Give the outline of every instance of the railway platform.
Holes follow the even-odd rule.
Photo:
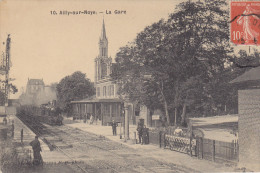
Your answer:
[[[10,115],[8,121],[8,123],[12,123],[10,122],[14,121],[14,137],[13,139],[15,143],[20,144],[21,144],[21,131],[23,128],[23,145],[18,145],[17,150],[29,150],[31,154],[32,158],[33,156],[32,148],[29,144],[31,141],[35,139],[36,134],[28,127],[17,117],[14,115]],[[56,162],[57,160],[60,161],[70,161],[70,160],[65,158],[63,154],[57,151],[51,151],[46,143],[45,144],[40,136],[39,138],[39,142],[40,140],[42,150],[41,154],[44,162]]]
[[[112,129],[111,126],[104,126],[92,124],[92,125],[80,122],[75,122],[77,123],[64,124],[67,126],[75,128],[98,135],[104,136],[109,139],[116,142],[120,143],[136,150],[141,154],[145,156],[151,157],[162,161],[166,163],[168,163],[181,166],[195,170],[198,172],[233,172],[236,168],[232,166],[220,164],[218,163],[205,160],[200,160],[195,157],[190,157],[189,155],[165,149],[159,148],[159,146],[151,145],[143,145],[137,144],[133,141],[135,141],[134,137],[137,137],[133,134],[136,132],[136,126],[130,126],[129,129],[130,139],[126,143],[124,139],[120,139],[119,135],[113,137],[112,133]],[[120,127],[117,127],[117,129],[118,135],[120,132]]]
[[[14,139],[13,137],[14,142],[19,143],[21,143],[21,131],[23,128],[23,144],[22,146],[26,149],[31,149],[31,146],[29,144],[31,141],[35,139],[36,134],[30,129],[18,118],[14,115],[12,115],[8,118],[10,118],[10,124],[13,120],[14,122]],[[47,144],[45,144],[40,138],[39,140],[41,144],[42,152],[49,151],[51,151],[50,150]]]

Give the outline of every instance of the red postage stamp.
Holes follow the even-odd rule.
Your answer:
[[[231,2],[231,33],[230,31],[231,36],[230,37],[232,42],[236,44],[243,45],[259,45],[260,43],[260,2],[258,1],[243,2],[239,1],[241,2]]]

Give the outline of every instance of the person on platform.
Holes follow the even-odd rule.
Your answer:
[[[143,130],[143,126],[141,122],[138,122],[138,125],[137,130],[139,139],[139,143],[142,143],[142,138]]]
[[[23,145],[23,129],[21,129],[21,142]]]
[[[4,125],[7,125],[7,118],[5,116],[3,120]]]
[[[145,125],[143,126],[142,137],[142,143],[140,144],[149,144],[149,136],[148,127],[147,129]]]
[[[38,135],[37,137],[36,135],[34,140],[30,142],[31,147],[32,145],[33,152],[33,156],[34,156],[33,160],[33,164],[36,165],[43,164],[43,162],[42,157],[40,153],[42,150],[41,151],[40,141],[38,139]]]
[[[181,128],[177,127],[174,132],[174,135],[177,136],[183,136],[183,130]]]
[[[87,121],[87,114],[84,114],[84,123],[88,122]]]
[[[11,129],[11,137],[14,138],[14,122],[12,122]]]
[[[94,118],[92,114],[91,113],[90,120],[90,124],[93,124]]]
[[[111,125],[112,125],[113,136],[117,136],[117,130],[116,132],[117,124],[117,123],[113,120]]]

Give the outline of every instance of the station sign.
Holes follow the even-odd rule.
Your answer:
[[[152,120],[159,120],[160,119],[160,115],[152,115]]]

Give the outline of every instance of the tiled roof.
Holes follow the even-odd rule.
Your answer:
[[[103,102],[101,103],[108,102],[113,103],[118,102],[122,102],[124,101],[118,98],[103,98],[89,97],[91,98],[82,99],[84,100],[75,101],[71,101],[71,103],[99,103]]]
[[[260,66],[252,69],[249,69],[251,70],[245,72],[245,73],[231,81],[230,83],[238,83],[248,81],[256,81],[260,80]]]
[[[28,85],[44,85],[44,83],[42,79],[29,79],[28,81]]]

